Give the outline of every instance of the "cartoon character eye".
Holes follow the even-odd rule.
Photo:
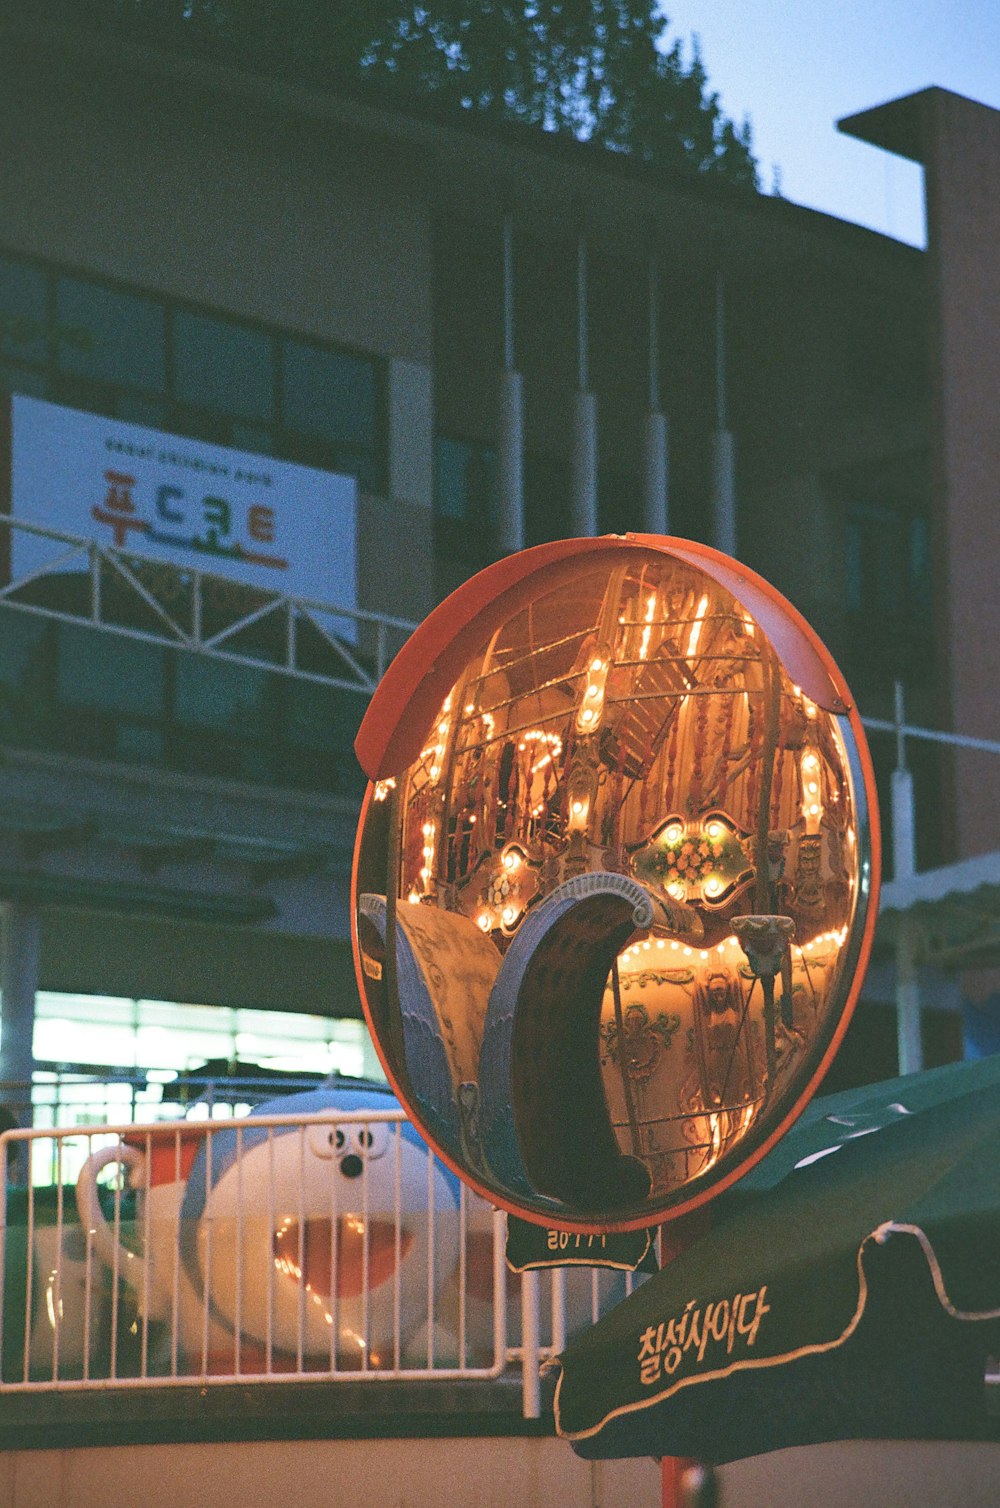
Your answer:
[[[335,1132],[331,1131],[327,1138],[329,1146],[334,1146],[339,1150],[343,1148],[345,1140],[344,1134],[342,1130],[338,1128]]]
[[[371,1130],[365,1130],[360,1132],[358,1136],[359,1144],[366,1148],[370,1148],[373,1144],[374,1138]]]

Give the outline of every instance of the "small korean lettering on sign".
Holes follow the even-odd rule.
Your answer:
[[[710,1365],[715,1365],[723,1356],[727,1358],[754,1347],[763,1318],[771,1311],[766,1301],[767,1285],[762,1285],[757,1291],[709,1302],[703,1307],[692,1299],[680,1315],[646,1328],[640,1336],[637,1357],[642,1385],[650,1387],[662,1379],[671,1379],[681,1370],[693,1370],[702,1365],[707,1357]]]

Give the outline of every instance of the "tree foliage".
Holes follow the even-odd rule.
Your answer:
[[[331,82],[362,81],[406,99],[421,99],[596,142],[651,163],[756,188],[757,178],[749,121],[738,125],[725,116],[710,86],[697,41],[686,51],[680,39],[667,46],[668,22],[652,0],[435,0],[407,4],[399,0],[95,0],[121,22],[254,52]]]

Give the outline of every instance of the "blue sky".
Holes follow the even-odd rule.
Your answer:
[[[767,0],[661,0],[671,25],[667,38],[699,36],[710,82],[728,116],[751,118],[764,188],[771,190],[775,165],[780,169],[782,194],[788,198],[921,245],[923,241],[922,175],[919,168],[837,132],[836,119],[934,83],[1000,109],[1000,0]]]

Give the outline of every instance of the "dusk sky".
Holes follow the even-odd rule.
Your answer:
[[[922,174],[919,167],[845,136],[834,128],[837,119],[934,83],[1000,109],[1000,4],[995,0],[663,0],[662,8],[670,20],[669,39],[699,35],[711,87],[719,93],[724,112],[738,120],[750,115],[764,190],[771,191],[777,166],[784,197],[918,244],[923,242]]]

